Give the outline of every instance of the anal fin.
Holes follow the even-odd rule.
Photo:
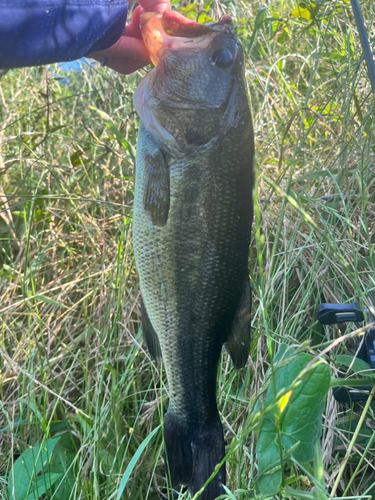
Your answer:
[[[250,347],[251,305],[252,301],[251,297],[250,282],[248,278],[244,281],[242,296],[232,324],[232,329],[225,346],[229,353],[236,369],[241,368],[247,363]]]
[[[146,308],[141,297],[141,319],[143,335],[144,340],[146,344],[148,350],[153,358],[157,361],[162,361],[162,355],[159,340],[157,335],[148,316]]]

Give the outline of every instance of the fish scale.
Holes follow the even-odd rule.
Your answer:
[[[224,438],[216,401],[217,369],[222,346],[226,344],[236,367],[243,366],[247,359],[250,342],[250,313],[251,299],[247,267],[249,239],[252,218],[253,156],[254,152],[252,124],[244,78],[242,49],[226,17],[222,22],[203,28],[204,34],[187,44],[183,41],[184,27],[178,28],[179,38],[173,39],[173,29],[167,30],[171,43],[164,43],[163,53],[155,55],[158,66],[148,74],[136,91],[134,103],[141,120],[137,149],[133,233],[135,254],[143,303],[142,318],[143,333],[151,354],[165,363],[169,392],[169,408],[165,418],[164,432],[168,476],[173,485],[187,484],[193,495],[200,489],[224,457]],[[221,467],[216,476],[205,489],[201,500],[213,500],[224,491],[225,467]],[[148,15],[143,25],[145,31],[148,22],[157,23],[158,19],[168,25],[168,14]],[[178,20],[186,24],[188,38],[191,21]],[[195,34],[202,29],[194,26]]]

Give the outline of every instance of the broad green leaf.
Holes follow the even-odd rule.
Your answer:
[[[16,461],[12,469],[9,474],[8,481],[8,493],[11,500],[23,500],[28,498],[27,493],[34,490],[34,486],[38,484],[39,479],[35,481],[36,476],[41,472],[45,472],[48,471],[53,452],[55,447],[61,438],[57,437],[46,441],[41,444],[37,444],[34,448],[27,449]],[[35,496],[29,496],[30,499],[34,500]]]
[[[255,31],[259,30],[262,25],[267,13],[267,8],[262,8],[258,10],[254,24],[254,31]]]
[[[292,16],[310,20],[312,19],[312,8],[316,6],[315,5],[311,3],[310,6],[303,2],[299,2],[296,7],[291,13]]]
[[[343,61],[347,60],[348,57],[346,53],[345,52],[341,52],[335,51],[337,52],[329,52],[326,54],[330,59],[338,61]]]
[[[3,266],[1,270],[0,271],[0,278],[4,277],[5,278],[12,279],[16,279],[17,277],[17,273],[14,268],[9,266],[5,264],[3,264]]]
[[[17,211],[13,211],[12,214],[16,216],[21,218],[26,219],[26,216],[24,212]]]
[[[354,356],[346,355],[337,355],[335,359],[336,362],[352,368],[350,369],[355,372],[366,377],[375,377],[375,373],[372,370],[370,365],[364,361],[358,358],[354,358]]]
[[[257,39],[258,32],[264,21],[267,13],[267,8],[261,8],[257,13],[257,15],[254,24],[254,29],[249,42],[249,46],[248,50],[250,51]]]
[[[96,108],[89,106],[89,109],[96,111],[103,120],[105,124],[111,131],[118,141],[126,150],[134,161],[135,158],[135,152],[134,148],[125,138],[114,124],[112,120],[108,114]]]
[[[80,413],[78,415],[78,419],[81,425],[83,432],[90,434],[92,431],[93,426],[92,419],[89,417]]]
[[[277,442],[277,437],[275,433],[276,429],[272,422],[268,421],[263,423],[261,430],[256,449],[258,460],[259,475],[258,484],[261,493],[266,494],[274,494],[278,492],[282,481],[282,472],[281,468],[279,446]]]
[[[63,473],[46,473],[36,479],[33,487],[28,494],[25,500],[38,500],[43,495],[50,490],[53,485],[59,480]],[[17,499],[18,500],[18,496]]]
[[[87,159],[83,159],[81,158],[85,153],[85,151],[79,150],[75,151],[70,157],[71,162],[73,166],[75,166],[79,165],[81,161],[83,162],[87,162]]]
[[[296,354],[295,349],[287,349],[287,345],[282,345],[274,360],[275,364],[281,361],[267,391],[263,408],[264,409],[277,402],[277,406],[263,417],[256,449],[259,469],[258,484],[261,493],[267,495],[275,495],[279,490],[282,479],[282,468],[280,460],[280,440],[282,448],[282,455],[289,454],[298,462],[308,462],[314,459],[316,442],[320,438],[322,430],[322,415],[325,403],[325,398],[330,386],[330,369],[322,362],[306,373],[302,380],[291,390],[276,402],[275,398],[278,393],[292,384],[313,358],[309,355],[304,353]],[[258,401],[255,411],[259,412],[262,402]]]
[[[72,435],[67,431],[62,437],[55,451],[51,464],[51,470],[57,473],[61,473],[60,481],[56,483],[53,489],[53,499],[58,500],[69,500],[73,499],[73,492],[75,484],[75,480],[73,472],[73,464],[77,453],[74,441]]]
[[[120,500],[124,490],[127,484],[131,474],[139,459],[144,450],[153,437],[159,430],[161,426],[160,425],[154,429],[141,444],[137,450],[135,454],[129,463],[125,471],[120,484],[116,499]]]
[[[357,263],[358,267],[362,267],[365,268],[369,267],[370,268],[375,269],[375,255],[371,256],[370,256],[359,259]]]
[[[185,14],[192,11],[196,11],[197,9],[197,5],[193,4],[191,4],[187,5],[187,6],[183,8],[183,10]]]
[[[103,449],[99,451],[99,456],[101,460],[103,469],[107,471],[108,470],[110,470],[113,465],[115,458],[115,457],[106,450],[104,449]]]
[[[212,17],[208,16],[206,12],[202,12],[199,16],[198,21],[200,23],[206,24],[209,23],[213,22],[213,21]]]

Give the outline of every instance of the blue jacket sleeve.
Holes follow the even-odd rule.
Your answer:
[[[50,63],[74,60],[85,56],[96,50],[102,50],[111,46],[118,40],[124,31],[127,13],[127,0],[0,0],[0,68],[11,68],[46,64]]]

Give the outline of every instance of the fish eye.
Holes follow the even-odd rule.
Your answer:
[[[213,64],[218,66],[221,68],[227,68],[232,64],[233,60],[233,56],[231,52],[229,50],[225,49],[220,49],[216,51],[215,51],[212,58]]]

